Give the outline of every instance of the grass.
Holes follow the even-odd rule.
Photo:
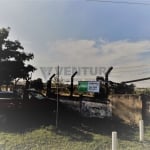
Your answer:
[[[98,145],[104,146],[100,144],[97,145],[98,141],[103,139],[103,137],[98,136],[97,138],[96,135],[92,142],[84,141],[78,141],[72,140],[67,136],[69,135],[59,135],[59,131],[55,133],[53,129],[54,128],[48,127],[50,128],[43,128],[32,131],[32,132],[20,135],[8,134],[4,133],[0,135],[4,138],[0,140],[4,143],[7,139],[6,145],[6,149],[16,150],[16,149],[20,150],[21,149],[30,149],[37,150],[41,149],[45,150],[50,149],[61,150],[59,149],[65,150],[72,149],[76,150],[81,149],[95,149],[99,146]],[[106,143],[110,140],[106,138],[103,141],[103,143],[108,144]]]
[[[41,112],[35,113],[7,113],[7,121],[0,126],[0,150],[111,150],[111,135],[112,131],[118,131],[118,146],[119,150],[150,150],[150,123],[145,124],[145,141],[141,143],[138,137],[138,128],[134,126],[130,126],[123,123],[119,120],[115,119],[90,119],[81,117],[77,114],[73,112],[67,110],[61,110],[59,116],[59,127],[57,130],[55,127],[55,113],[39,113]]]

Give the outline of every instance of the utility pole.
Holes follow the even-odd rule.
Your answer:
[[[57,73],[57,101],[56,114],[56,128],[58,128],[58,124],[59,116],[59,66],[58,64]]]

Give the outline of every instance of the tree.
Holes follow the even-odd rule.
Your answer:
[[[44,87],[43,82],[41,78],[38,78],[38,79],[31,81],[30,87],[40,91],[43,90]]]
[[[119,83],[115,85],[117,86],[114,87],[114,89],[115,94],[133,94],[134,93],[135,85],[133,84],[127,85],[129,84],[123,83]]]
[[[26,61],[32,60],[34,57],[35,56],[31,53],[26,53],[25,54],[24,49],[20,42],[16,40],[14,41],[12,41],[8,39],[10,28],[4,28],[0,29],[0,84],[8,84],[12,81],[16,79],[26,79],[29,77],[29,73],[35,71],[35,67],[34,67],[31,65],[26,65]]]

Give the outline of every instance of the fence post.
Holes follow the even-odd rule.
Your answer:
[[[117,142],[118,144],[117,139],[117,132],[112,132],[112,150],[117,150]]]
[[[144,122],[145,121],[141,120],[139,122],[139,138],[140,142],[144,141]]]

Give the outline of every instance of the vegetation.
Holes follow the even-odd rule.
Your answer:
[[[30,87],[40,91],[43,90],[44,86],[43,82],[41,78],[38,78],[38,79],[31,81],[30,86]]]
[[[114,94],[133,94],[134,93],[135,85],[133,84],[127,85],[129,84],[121,83],[117,83],[119,84],[115,84],[112,88]]]
[[[138,131],[138,127],[128,125],[124,124],[119,120],[101,119],[92,119],[82,118],[75,114],[70,112],[61,112],[59,118],[59,127],[57,130],[55,127],[55,116],[54,118],[55,112],[53,115],[49,114],[49,115],[37,113],[31,115],[27,113],[21,116],[17,115],[11,116],[12,121],[8,124],[1,128],[0,133],[0,145],[6,148],[6,150],[45,150],[49,149],[56,150],[69,150],[67,149],[76,150],[111,150],[111,135],[112,131],[118,131],[118,140],[119,138],[118,144],[119,150],[149,150],[150,143],[150,127],[147,123],[145,126],[145,142],[139,142]]]
[[[26,79],[29,77],[29,73],[34,71],[36,69],[31,65],[26,65],[25,62],[33,59],[33,57],[34,57],[32,53],[26,53],[25,54],[24,49],[20,42],[16,40],[14,41],[12,41],[8,39],[10,28],[4,28],[0,29],[0,66],[1,70],[0,77],[0,84],[8,84],[12,81],[16,79],[19,80],[17,79],[23,78],[21,79]]]

